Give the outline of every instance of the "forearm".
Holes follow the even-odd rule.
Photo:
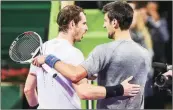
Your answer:
[[[104,99],[107,98],[119,96],[123,96],[124,92],[124,89],[122,85],[121,84],[114,86],[107,86],[105,87],[101,86],[97,86],[89,84],[84,84],[76,85],[78,84],[73,84],[73,86],[76,91],[78,95],[81,99],[90,100]]]
[[[73,81],[71,82],[77,82],[85,77],[86,77],[87,73],[83,70],[85,69],[83,69],[79,66],[75,66],[61,62],[62,61],[59,61],[55,63],[54,68],[58,71],[64,76],[67,78],[69,78],[69,79]]]
[[[127,83],[133,78],[132,76],[130,77],[125,80],[120,84],[118,84],[114,86],[104,86],[106,87],[101,86],[97,86],[85,83],[86,82],[82,83],[82,81],[78,83],[74,84],[73,85],[73,86],[76,91],[78,95],[81,99],[90,100],[94,100],[108,98],[120,96],[134,96],[138,94],[140,90],[140,86],[135,84],[131,84]]]
[[[52,68],[56,69],[57,71],[65,77],[69,79],[73,82],[77,82],[87,76],[87,72],[86,71],[83,67],[79,65],[80,66],[73,66],[73,65],[62,62],[60,59],[53,55],[48,55],[47,57],[43,56],[39,57],[41,59],[39,60],[34,60],[33,64],[36,65],[39,61],[39,64],[41,64],[45,63]]]
[[[32,107],[38,105],[38,100],[36,90],[25,90],[25,95],[29,105],[30,106]]]
[[[26,81],[24,91],[26,98],[28,102],[31,107],[36,106],[38,103],[37,97],[36,86],[37,86],[36,75],[31,73],[29,73],[27,78]]]
[[[106,96],[106,91],[105,87],[92,85],[90,84],[81,84],[79,85],[73,84],[73,86],[77,93],[80,98],[85,100],[89,100],[104,99]]]

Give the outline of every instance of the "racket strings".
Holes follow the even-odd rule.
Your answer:
[[[17,49],[19,49],[23,56],[21,57],[22,59],[21,58],[22,61],[32,58],[32,57],[31,53],[35,52],[35,51],[39,46],[40,45],[39,40],[33,38],[36,36],[25,35],[26,38],[30,38],[26,40],[23,41],[25,42],[21,42],[24,44],[20,44],[22,45]]]
[[[23,43],[24,48],[22,46],[20,50],[22,49],[28,49],[26,50],[21,51],[27,53],[24,51],[28,51],[28,53],[34,52],[38,47],[39,47],[40,43],[37,39],[35,40],[30,38],[35,38],[31,36],[28,37],[30,37],[29,41],[25,41],[23,42],[24,44]],[[30,55],[29,53],[28,55]],[[29,45],[26,45],[27,44]],[[33,44],[34,44],[34,45],[33,46]],[[36,45],[36,46],[35,47],[35,45]],[[36,48],[33,48],[34,47]]]
[[[12,55],[10,55],[13,60],[18,61],[24,61],[28,60],[32,58],[32,53],[34,53],[36,49],[40,46],[40,40],[38,36],[33,33],[34,34],[22,34],[24,35],[20,36],[20,40],[18,40],[15,44],[15,46],[14,44],[12,49],[11,47],[10,54]]]

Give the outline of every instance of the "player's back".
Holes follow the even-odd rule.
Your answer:
[[[98,75],[98,84],[104,86],[111,86],[119,84],[124,80],[130,76],[134,76],[134,77],[130,83],[138,84],[141,85],[141,90],[139,94],[137,96],[133,97],[126,97],[122,96],[99,100],[98,103],[98,108],[120,109],[138,109],[143,108],[143,102],[144,88],[150,68],[150,57],[148,51],[133,41],[131,40],[118,40],[120,41],[115,41],[107,44],[101,45],[98,49],[106,50],[101,53],[105,55],[105,57],[104,61],[109,63],[105,63],[105,68],[100,71]]]
[[[41,69],[39,74],[37,74],[38,98],[40,107],[38,108],[51,109],[80,109],[80,100],[73,88],[72,86],[72,82],[64,77],[60,74],[59,75],[61,76],[56,79],[56,80],[51,77],[49,73],[47,73]],[[81,63],[84,59],[83,55],[80,50],[79,50],[71,45],[68,41],[63,39],[59,39],[55,38],[56,39],[53,39],[44,43],[43,46],[43,51],[44,55],[52,54],[56,56],[62,60],[63,61],[70,64],[77,65]],[[64,82],[70,86],[70,91],[68,90],[66,89],[68,88],[61,83],[65,83]],[[53,69],[52,70],[57,73],[58,72]],[[59,80],[59,78],[61,79],[63,80]]]

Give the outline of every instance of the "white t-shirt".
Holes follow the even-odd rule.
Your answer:
[[[47,73],[41,68],[34,66],[31,63],[30,72],[31,73],[35,73],[37,77],[37,81],[38,97],[39,106],[38,109],[81,109],[81,106],[80,99],[77,95],[72,86],[72,82],[60,74],[62,80],[72,87],[73,94],[71,97],[68,92],[69,91],[66,91],[62,85],[54,79],[52,77],[49,73]],[[62,61],[69,64],[77,65],[84,61],[84,57],[81,51],[70,44],[67,40],[55,38],[44,43],[43,46],[43,54],[45,55],[52,54],[61,59],[61,61]],[[54,69],[52,69],[53,71],[57,73],[58,72]]]

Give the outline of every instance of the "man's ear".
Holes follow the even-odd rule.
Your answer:
[[[116,29],[119,27],[118,21],[115,19],[113,19],[112,22],[113,27]]]
[[[69,27],[71,28],[75,26],[75,23],[73,19],[71,22],[70,20]]]

